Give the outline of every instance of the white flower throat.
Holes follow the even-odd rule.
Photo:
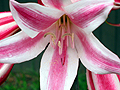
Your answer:
[[[56,29],[55,33],[49,32],[45,33],[44,36],[45,37],[48,35],[50,35],[50,43],[53,48],[55,48],[56,44],[59,48],[59,53],[61,56],[62,52],[63,46],[63,41],[68,48],[69,44],[73,49],[74,47],[74,32],[73,34],[70,28],[70,24],[71,24],[69,17],[67,15],[63,15],[56,23]]]

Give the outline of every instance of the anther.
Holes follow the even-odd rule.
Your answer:
[[[59,40],[58,43],[59,48],[61,48],[61,42]]]
[[[60,37],[63,38],[66,36],[70,36],[72,39],[72,34],[68,33],[66,33]]]
[[[49,33],[45,33],[44,36],[45,38],[48,34],[49,35],[53,36],[54,39],[56,39],[56,37],[54,33],[48,32]]]

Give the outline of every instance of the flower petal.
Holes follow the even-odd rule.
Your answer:
[[[120,75],[117,74],[117,76],[119,80],[120,83]]]
[[[86,73],[87,80],[88,90],[96,90],[94,84],[91,71],[90,72],[87,68]]]
[[[0,85],[6,80],[11,70],[12,70],[13,64],[6,64],[0,63]]]
[[[11,35],[17,31],[19,30],[19,28],[17,24],[14,22],[16,21],[13,22],[0,26],[0,40],[5,38]]]
[[[57,45],[55,49],[53,49],[50,45],[45,52],[41,61],[40,75],[41,89],[42,90],[70,90],[71,87],[76,76],[78,67],[78,60],[76,50],[71,48],[72,47],[68,47],[67,49],[66,45],[64,45],[63,50],[64,50],[60,56],[59,53],[59,48]]]
[[[12,16],[11,12],[0,12],[0,40],[1,40],[11,35],[15,32],[17,28],[19,28],[14,21],[13,17]],[[6,64],[0,63],[0,85],[6,80],[13,66],[13,64]]]
[[[77,47],[78,54],[82,62],[85,66],[86,68],[95,73],[103,74],[104,73],[119,73],[120,75],[120,60],[117,55],[116,55],[103,46],[99,41],[100,40],[97,40],[91,32],[91,34],[87,34],[85,33],[80,29],[76,26],[72,25],[72,29],[77,32],[75,32],[77,36],[76,39],[76,49]]]
[[[5,12],[3,13],[4,12],[0,13],[0,26],[11,22],[14,21],[13,16],[12,18],[11,12]]]
[[[15,22],[10,12],[3,12],[1,13],[0,14],[0,40],[5,38],[16,32],[19,28],[17,24]]]
[[[2,18],[12,16],[11,12],[0,12],[0,18]]]
[[[44,51],[44,49],[49,41],[49,39],[47,38],[42,37],[44,36],[45,32],[42,32],[35,37],[36,38],[31,38],[26,34],[22,31],[12,36],[0,41],[0,62],[3,63],[18,63],[26,61],[36,57],[43,49]]]
[[[66,6],[70,4],[72,4],[71,0],[42,0],[43,4],[46,6],[54,8],[61,10],[62,10],[64,6]]]
[[[37,0],[39,4],[44,6],[43,2],[41,0]]]
[[[116,74],[104,74],[106,75],[95,74],[88,70],[87,71],[87,76],[88,78],[92,78],[95,89],[89,89],[92,90],[120,90],[119,80],[118,79]],[[89,80],[86,82],[90,83]],[[91,77],[88,76],[91,74]],[[89,87],[88,86],[88,88],[89,88]]]
[[[59,10],[46,7],[40,5],[35,3],[31,3],[21,4],[13,0],[10,0],[10,8],[13,16],[16,22],[22,30],[26,32],[29,36],[34,37],[39,33],[39,32],[44,31],[56,21],[65,13]]]
[[[120,0],[113,0],[116,2],[114,3],[119,3],[120,5]]]
[[[14,18],[13,20],[12,16],[10,12],[0,12],[0,40],[5,38],[12,34],[13,33],[15,29],[11,27],[14,27],[16,25],[11,24],[13,25],[7,25],[10,23],[14,21]],[[13,64],[6,64],[0,63],[0,85],[6,80],[13,66]]]
[[[120,9],[120,0],[115,0],[113,10]]]
[[[73,3],[80,1],[81,0],[71,0],[72,4]]]
[[[72,22],[76,25],[85,30],[85,32],[90,33],[103,23],[106,19],[111,9],[112,9],[114,0],[82,0],[78,2],[77,2],[65,7],[65,10],[69,17]]]

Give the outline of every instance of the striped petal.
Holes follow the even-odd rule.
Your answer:
[[[86,76],[87,80],[88,90],[96,90],[94,84],[92,76],[92,72],[88,70],[86,70]]]
[[[38,2],[39,4],[44,6],[43,2],[40,0],[38,0]]]
[[[12,16],[11,12],[0,12],[0,26],[6,24],[10,22],[13,22],[14,20]]]
[[[119,3],[120,5],[120,0],[115,0],[115,3]]]
[[[85,29],[83,30],[87,33],[90,33],[103,23],[106,19],[111,9],[112,9],[114,0],[82,0],[78,2],[77,2],[65,7],[65,9],[64,7],[65,11],[69,17],[72,22],[79,27],[83,29]]]
[[[19,29],[19,28],[14,21],[13,16],[12,18],[11,12],[0,12],[0,40],[1,40],[13,34],[14,32],[15,34],[15,31]],[[13,64],[6,64],[0,63],[0,85],[6,80],[13,66]]]
[[[11,12],[0,12],[0,19],[5,17],[8,17],[12,15]],[[14,21],[11,19],[9,20],[8,21]],[[1,25],[2,21],[0,21],[0,25]],[[7,21],[6,21],[7,22]]]
[[[17,24],[15,22],[11,14],[11,12],[3,12],[5,13],[0,13],[0,40],[5,38],[11,35],[17,31],[18,29],[19,31],[19,28]]]
[[[56,21],[65,13],[59,10],[46,7],[40,5],[35,3],[31,3],[21,4],[13,0],[10,0],[10,7],[13,17],[14,18],[16,22],[22,30],[30,36],[33,37],[35,37],[39,32],[44,31]]]
[[[70,1],[72,0],[42,0],[43,4],[46,6],[54,8],[61,10],[63,10],[63,7],[73,3]]]
[[[86,73],[87,79],[88,89],[91,90],[120,90],[120,86],[119,81],[116,74],[104,74],[106,75],[95,74],[92,72],[88,70],[87,71],[87,75]]]
[[[66,48],[66,45],[64,45],[63,50],[64,50],[60,56],[59,53],[59,48],[57,45],[55,49],[53,49],[50,45],[45,52],[41,61],[40,76],[40,78],[41,90],[70,90],[71,87],[76,76],[78,67],[78,60],[76,50],[71,48],[71,47]]]
[[[115,0],[113,10],[120,9],[120,0]]]
[[[72,25],[72,29],[75,31],[76,29],[76,32],[75,32],[77,36],[76,39],[76,46],[78,53],[79,56],[82,62],[85,66],[86,68],[95,73],[103,74],[106,73],[119,73],[120,75],[120,61],[119,57],[110,51],[102,45],[92,33],[91,34],[87,34],[85,33],[80,29],[76,26]]]
[[[13,66],[13,64],[6,64],[0,63],[0,85],[6,80]]]
[[[44,36],[45,32],[42,32],[39,34],[34,38],[30,38],[27,34],[22,31],[12,36],[0,41],[0,62],[3,63],[18,63],[26,61],[36,57],[46,46],[48,44],[49,40],[48,38],[44,38]]]

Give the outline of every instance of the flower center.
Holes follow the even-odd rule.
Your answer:
[[[63,48],[63,42],[65,46],[66,45],[68,48],[69,44],[73,49],[74,47],[74,33],[72,33],[72,31],[70,29],[70,23],[71,25],[69,17],[67,15],[63,15],[56,23],[56,29],[55,33],[49,32],[45,33],[44,36],[45,37],[48,35],[50,35],[50,43],[53,48],[55,48],[56,44],[59,48],[59,53],[61,56]]]

